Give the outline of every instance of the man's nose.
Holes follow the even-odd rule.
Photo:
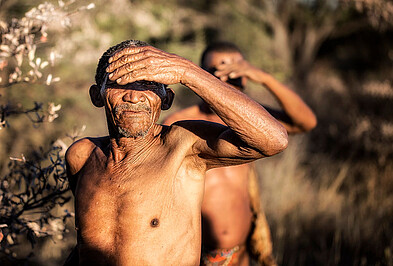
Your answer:
[[[123,101],[128,102],[134,103],[143,102],[146,100],[145,96],[141,91],[135,90],[127,90],[125,94],[123,96]]]

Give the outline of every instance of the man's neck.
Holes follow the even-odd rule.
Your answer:
[[[152,126],[152,127],[145,136],[131,137],[121,137],[115,136],[117,137],[110,136],[110,151],[113,157],[113,160],[116,162],[123,160],[127,156],[134,156],[141,153],[155,141],[162,131],[162,126],[156,124]]]

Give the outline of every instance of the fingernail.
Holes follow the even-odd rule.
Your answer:
[[[120,78],[119,78],[115,81],[118,83],[120,83],[122,79]]]
[[[108,62],[111,63],[113,59],[111,58],[113,57],[109,58]]]
[[[113,73],[111,73],[111,75],[110,73],[108,77],[111,78],[113,77]]]

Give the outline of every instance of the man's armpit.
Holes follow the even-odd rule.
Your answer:
[[[206,163],[209,169],[212,168],[243,164],[248,163],[257,159],[263,157],[259,152],[245,144],[232,130],[228,129],[219,136],[215,143],[215,145],[210,152],[209,148],[205,154],[201,153],[201,157],[203,157],[206,159]]]
[[[240,137],[235,134],[235,132],[226,126],[221,124],[200,120],[191,120],[189,121],[180,121],[173,124],[183,129],[183,134],[193,134],[195,138],[191,152],[204,160],[206,164],[216,167],[235,165],[245,163],[263,157],[255,150],[250,147],[240,139]]]

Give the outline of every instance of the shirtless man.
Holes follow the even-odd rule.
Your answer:
[[[216,168],[208,171],[205,181],[205,193],[202,206],[202,255],[201,264],[207,265],[249,265],[249,252],[246,248],[247,240],[254,222],[254,229],[251,240],[259,265],[274,265],[270,232],[265,216],[261,208],[255,169],[253,164],[244,164],[235,166]],[[233,43],[222,42],[209,45],[203,53],[201,59],[201,67],[242,92],[248,79],[265,86],[276,98],[281,105],[283,110],[275,110],[265,107],[272,115],[280,121],[289,133],[296,133],[309,131],[316,126],[316,118],[312,111],[301,99],[298,95],[275,79],[270,75],[255,67],[245,60],[240,50]],[[168,125],[179,120],[204,120],[224,124],[221,118],[212,111],[209,104],[203,101],[198,105],[192,106],[171,115],[163,123]]]
[[[78,243],[76,249],[80,265],[198,265],[200,260],[201,235],[201,208],[204,191],[205,172],[211,168],[242,164],[279,153],[286,148],[288,139],[285,128],[260,105],[241,92],[221,81],[191,62],[177,55],[164,52],[145,43],[131,40],[123,42],[107,50],[101,58],[97,67],[96,84],[90,87],[90,98],[96,107],[105,107],[109,136],[97,138],[84,138],[71,145],[66,154],[66,159],[69,182],[75,197],[75,221]],[[185,85],[207,102],[229,127],[205,121],[182,121],[167,127],[157,124],[161,109],[169,109],[175,93],[165,85],[177,83]]]

